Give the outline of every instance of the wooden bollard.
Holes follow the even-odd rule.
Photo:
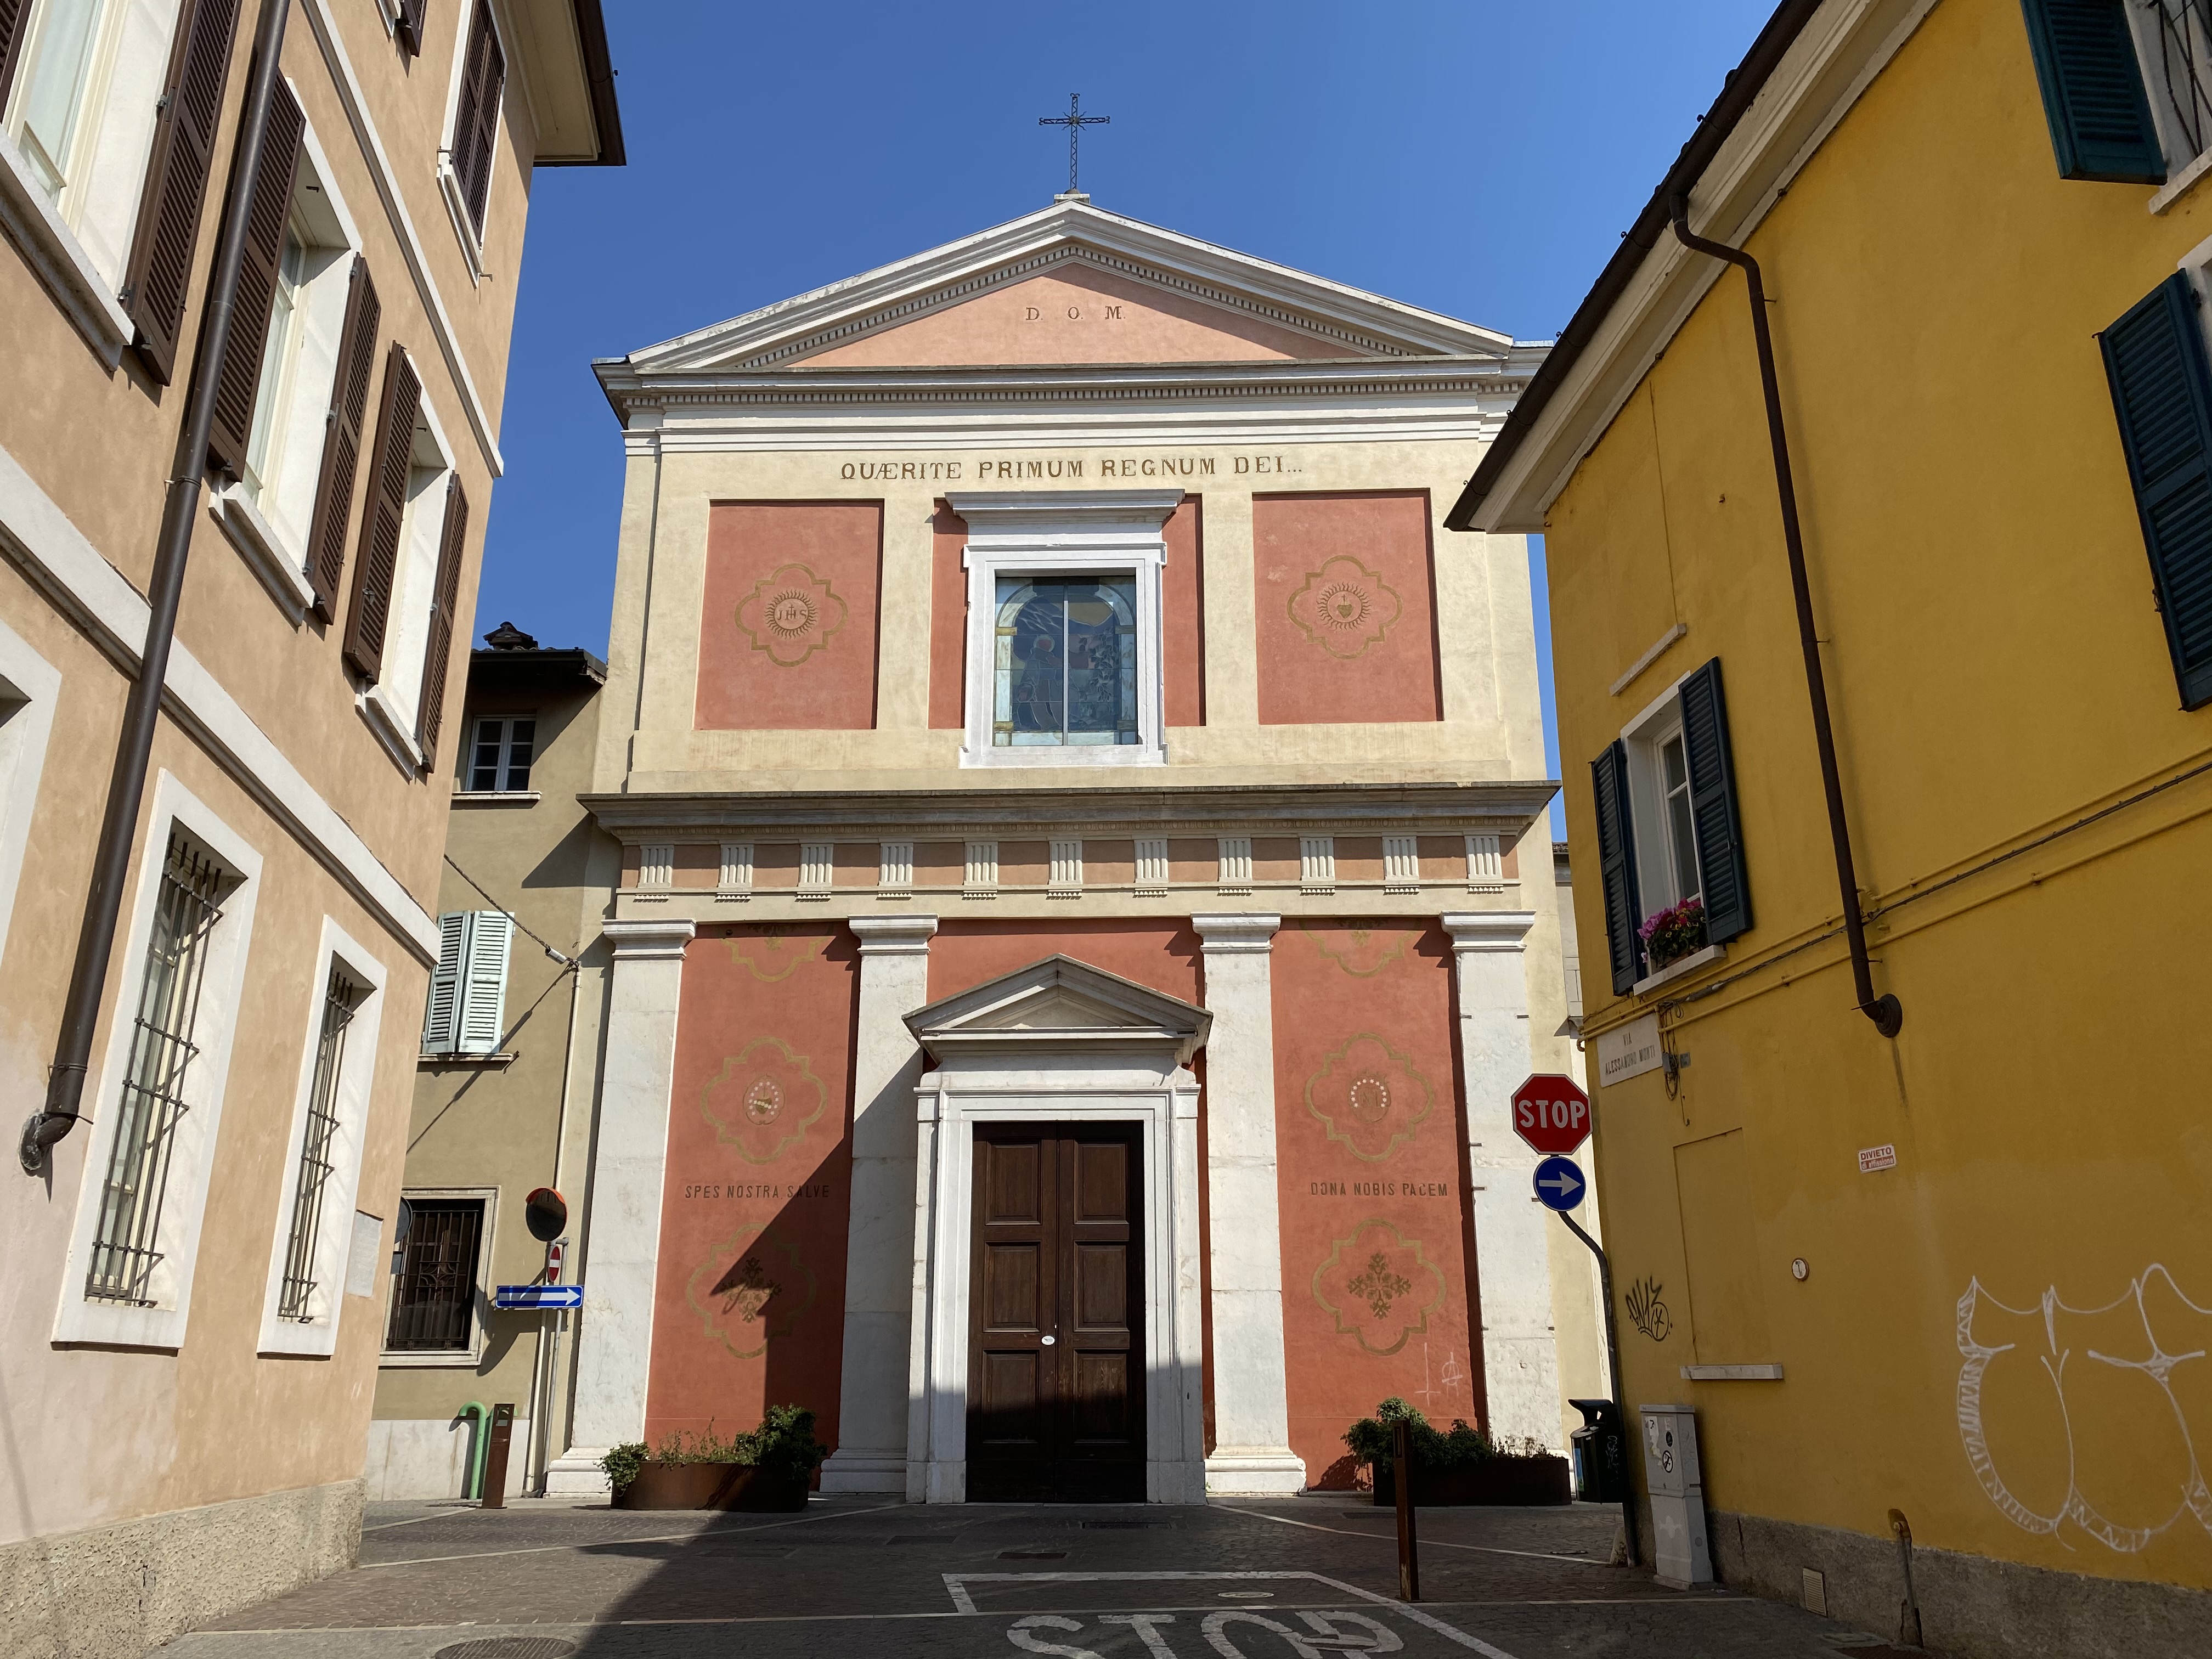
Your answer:
[[[1394,1424],[1394,1485],[1400,1576],[1400,1600],[1410,1603],[1419,1602],[1418,1553],[1413,1491],[1413,1446],[1410,1424],[1402,1419]]]

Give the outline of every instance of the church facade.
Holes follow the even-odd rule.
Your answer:
[[[1569,1395],[1604,1393],[1600,1316],[1587,1252],[1534,1203],[1506,1100],[1523,1076],[1571,1064],[1524,539],[1438,535],[1441,515],[1541,359],[1543,349],[1109,214],[1071,194],[1039,214],[598,367],[628,448],[617,597],[592,811],[625,854],[595,966],[604,1008],[568,1431],[552,1490],[603,1488],[595,1460],[613,1443],[750,1425],[769,1402],[811,1406],[833,1449],[822,1486],[942,1502],[1060,1496],[1169,1502],[1354,1484],[1341,1433],[1386,1395],[1560,1447]]]

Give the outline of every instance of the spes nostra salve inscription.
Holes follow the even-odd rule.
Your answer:
[[[827,1182],[797,1184],[752,1183],[687,1183],[682,1189],[683,1199],[724,1200],[763,1199],[789,1200],[828,1198],[831,1188]]]
[[[1223,457],[1166,453],[1150,455],[1129,454],[1039,459],[1002,459],[987,456],[960,459],[908,460],[888,458],[844,462],[838,475],[842,480],[867,482],[973,482],[980,483],[1105,479],[1172,479],[1249,476],[1276,476],[1303,472],[1303,467],[1280,454],[1248,454]]]

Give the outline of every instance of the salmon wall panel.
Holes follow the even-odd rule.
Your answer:
[[[1152,920],[1045,923],[946,921],[930,943],[927,994],[933,1002],[1054,954],[1060,954],[1194,1004],[1200,1001],[1200,940],[1189,926]]]
[[[962,562],[969,530],[965,521],[940,499],[931,523],[933,555],[929,696],[929,725],[933,729],[959,730],[964,724],[964,678],[966,643],[967,576]]]
[[[1258,495],[1252,499],[1260,716],[1263,725],[1429,721],[1442,718],[1428,498],[1425,491],[1391,493]]]
[[[1166,561],[1163,576],[1163,646],[1165,722],[1170,728],[1205,725],[1203,623],[1204,620],[1202,498],[1192,495],[1181,502],[1162,527]]]
[[[1342,921],[1289,921],[1276,937],[1272,965],[1285,1326],[1291,1440],[1314,1486],[1349,1489],[1357,1474],[1340,1437],[1389,1395],[1402,1396],[1440,1425],[1478,1419],[1480,1356],[1471,1333],[1466,1206],[1454,1048],[1449,939],[1432,923],[1413,919]]]
[[[648,1444],[673,1431],[726,1433],[755,1427],[768,1404],[799,1403],[817,1412],[821,1439],[836,1444],[850,1182],[851,1062],[857,1005],[857,949],[843,927],[828,923],[734,925],[704,932],[687,947],[680,999],[646,1421]]]
[[[874,722],[882,507],[879,502],[717,502],[710,511],[694,725],[700,730],[811,730],[871,728]]]

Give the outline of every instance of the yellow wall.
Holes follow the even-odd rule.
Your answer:
[[[1710,1507],[1886,1536],[1888,1508],[1906,1512],[1918,1543],[2076,1572],[2212,1586],[2212,1526],[2183,1507],[2193,1458],[2212,1474],[2212,1358],[2182,1361],[2166,1389],[2131,1361],[2212,1349],[2212,1116],[2197,1052],[2212,919],[2212,775],[2190,781],[1936,892],[1934,884],[2212,757],[2212,710],[2181,713],[2095,338],[2212,231],[2212,183],[2154,216],[2148,188],[2058,179],[2017,0],[1944,0],[1860,99],[1748,241],[1764,269],[1861,883],[1872,911],[1875,978],[1905,1009],[1893,1043],[1855,1012],[1839,913],[1742,278],[1729,272],[1703,301],[1554,504],[1548,543],[1564,764],[1593,1032],[1659,1004],[1609,994],[1588,763],[1649,701],[1713,655],[1723,659],[1755,919],[1721,965],[1665,987],[1665,999],[1733,981],[1664,1016],[1689,1065],[1674,1098],[1656,1072],[1598,1091],[1601,1193],[1619,1291],[1656,1279],[1673,1322],[1662,1341],[1621,1324],[1628,1401],[1697,1404]],[[1988,1460],[1978,1475],[1962,1422],[1961,1298],[1984,1294],[1972,1329],[1995,1356],[1978,1392]],[[2068,1501],[2069,1425],[2073,1492],[2112,1527],[2010,1520],[1986,1482],[2046,1517]],[[1686,1382],[1680,1365],[1776,1361],[1782,1382]],[[1688,634],[1617,696],[1607,686],[1677,620]],[[1893,1143],[1897,1168],[1862,1176],[1856,1152]]]

